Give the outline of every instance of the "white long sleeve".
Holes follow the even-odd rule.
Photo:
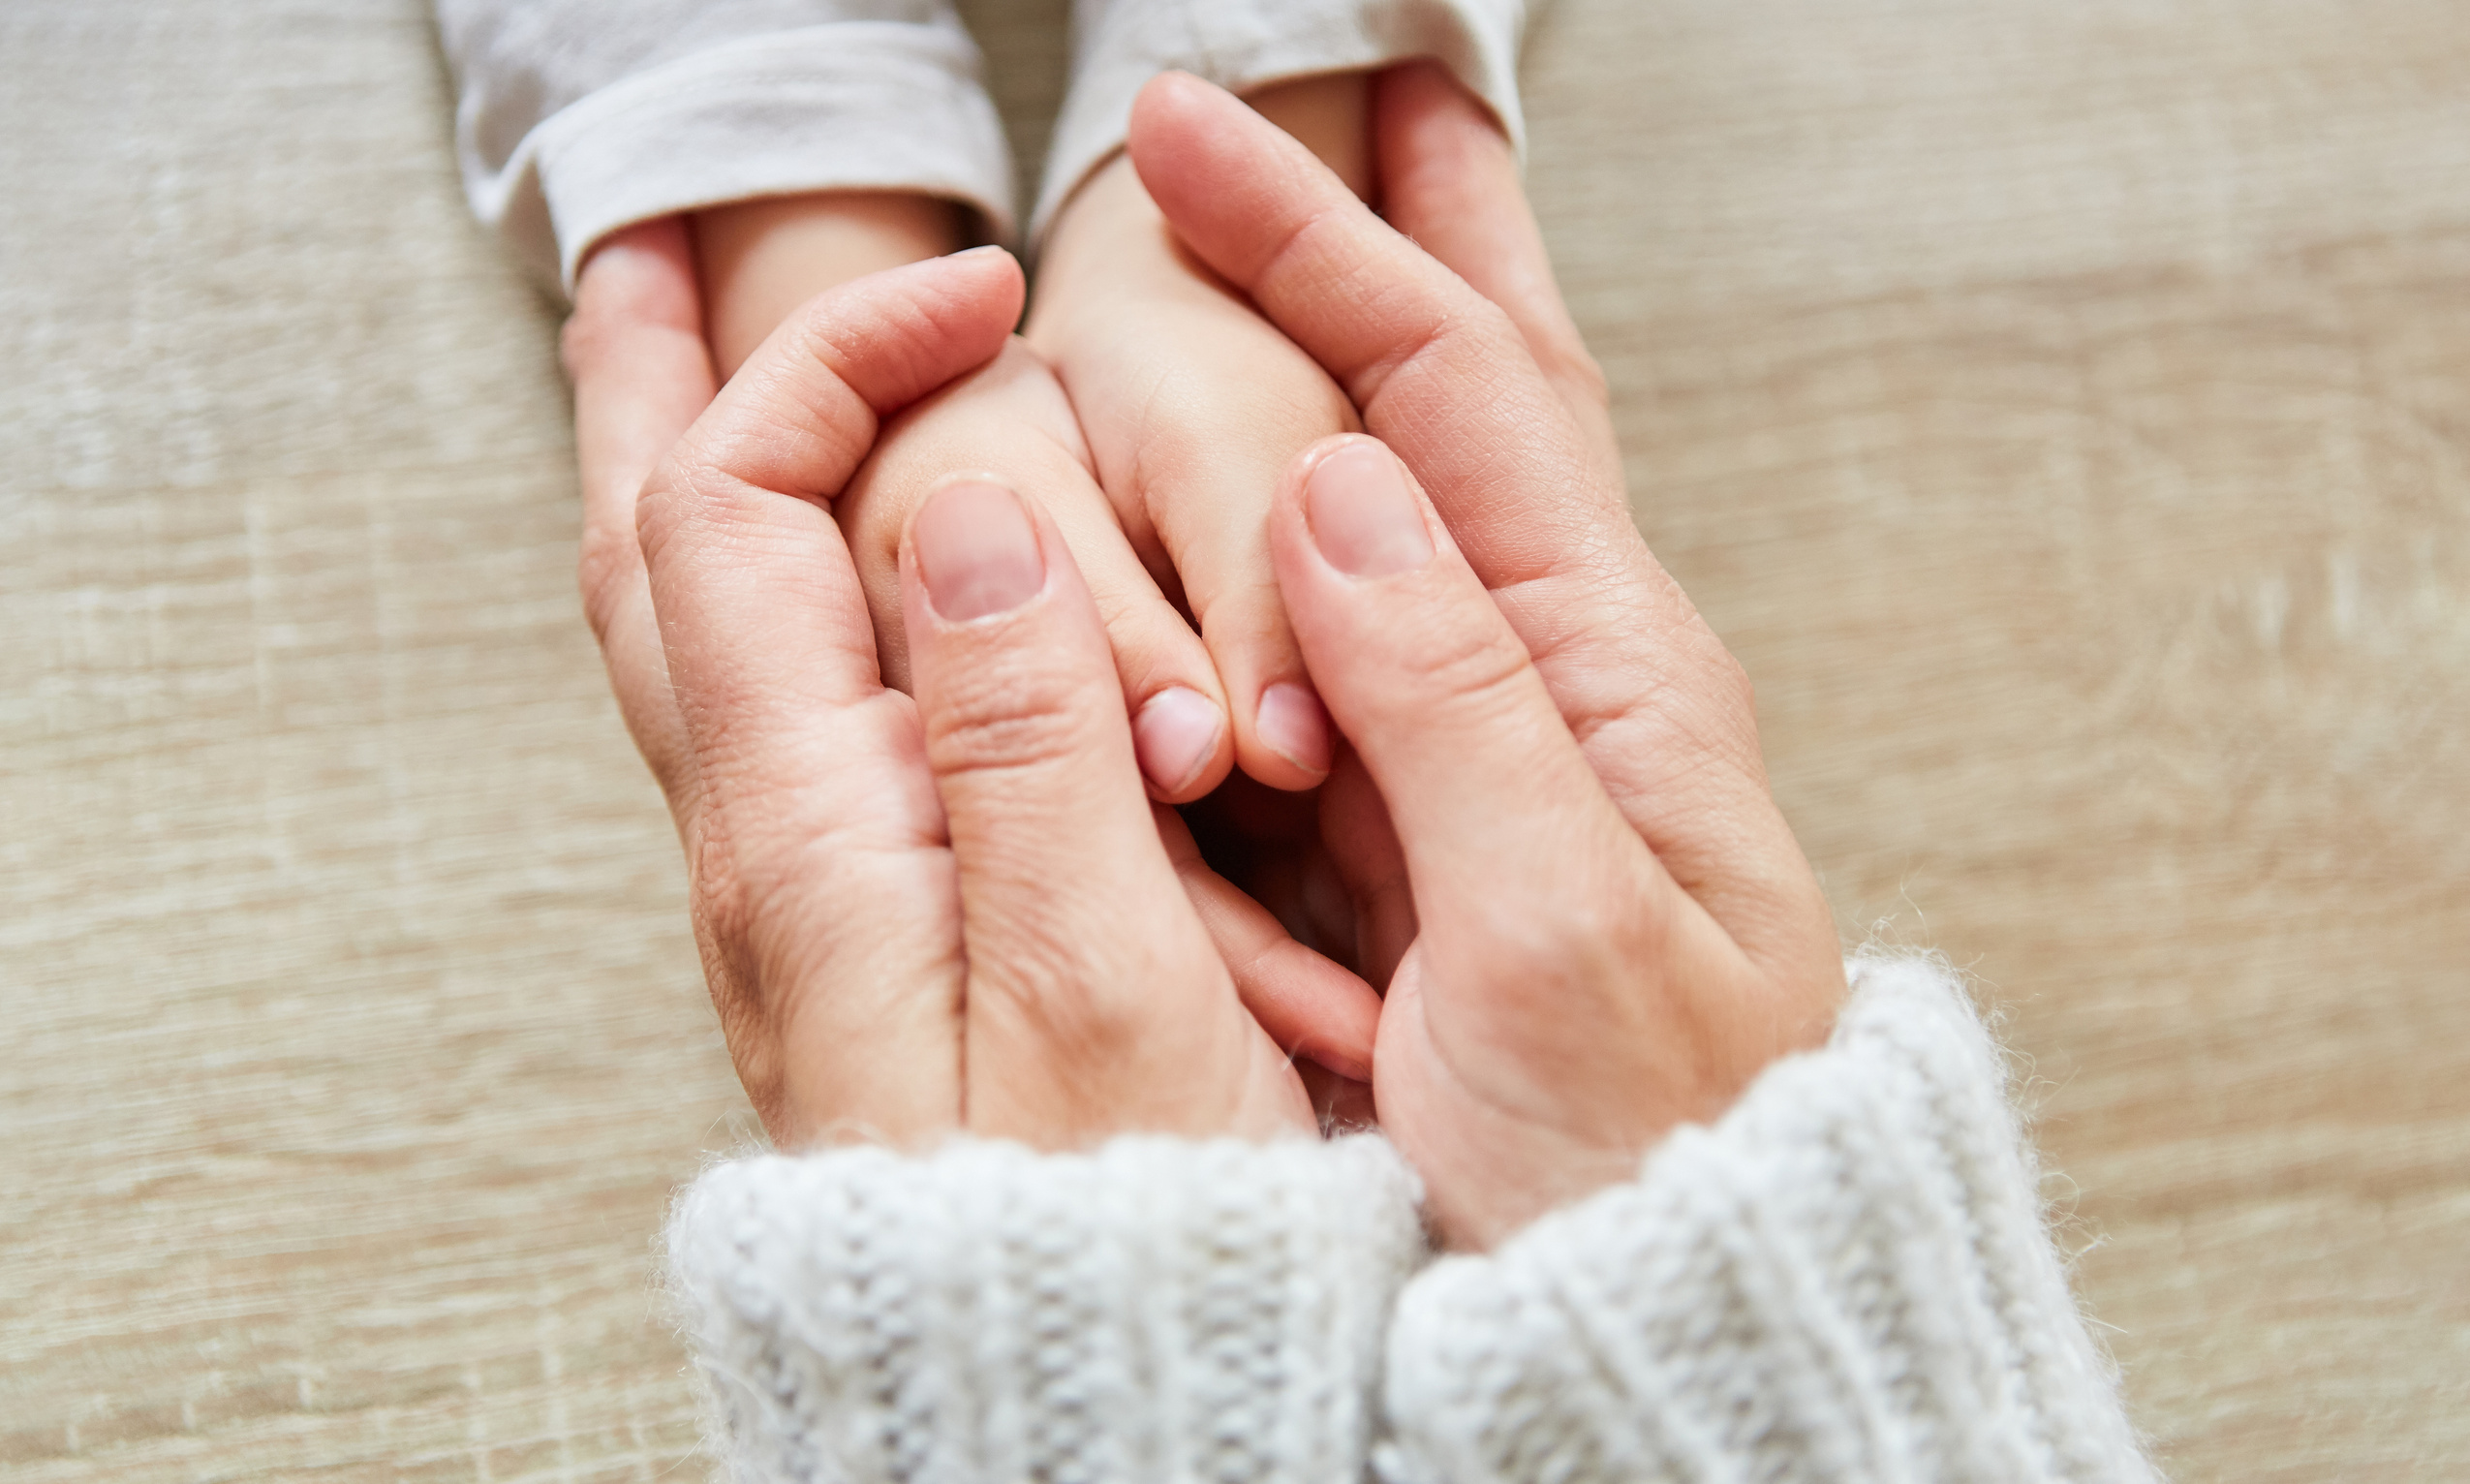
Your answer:
[[[923,1159],[862,1149],[719,1165],[689,1190],[670,1225],[672,1278],[717,1403],[714,1441],[738,1480],[1007,1480],[1028,1478],[1341,1481],[1374,1472],[1389,1484],[1528,1484],[1628,1479],[2144,1481],[2152,1477],[2064,1280],[1997,1051],[1954,977],[1928,960],[1865,958],[1850,965],[1855,991],[1827,1048],[1772,1067],[1715,1127],[1680,1129],[1648,1159],[1639,1178],[1536,1222],[1493,1254],[1424,1262],[1412,1177],[1377,1137],[1261,1146],[1128,1138],[1077,1157],[964,1141]]]
[[[829,189],[915,190],[974,206],[998,238],[1014,232],[1010,160],[999,119],[980,80],[980,56],[947,0],[437,0],[441,39],[457,92],[454,144],[472,208],[526,263],[570,291],[582,255],[603,235],[633,223],[733,201]]]
[[[1000,120],[982,84],[982,60],[948,0],[437,0],[441,40],[457,93],[454,145],[472,209],[527,265],[570,291],[582,256],[603,235],[633,223],[734,201],[832,189],[910,190],[972,205],[998,241],[1016,234],[1010,162]],[[1526,0],[1076,0],[1073,84],[1056,127],[1036,230],[1090,170],[1123,143],[1133,95],[1158,71],[1181,67],[1232,88],[1428,55],[1441,60],[1522,139],[1515,71]]]
[[[1415,57],[1436,58],[1495,111],[1524,155],[1524,128],[1515,72],[1527,18],[1527,0],[1074,0],[1073,79],[1059,115],[1031,229],[1034,240],[1080,180],[1125,141],[1133,100],[1143,84],[1161,71],[1180,68],[1237,92],[1286,78],[1376,67]]]

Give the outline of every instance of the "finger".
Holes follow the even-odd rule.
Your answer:
[[[1535,924],[1560,904],[1599,902],[1605,893],[1640,882],[1654,920],[1670,918],[1687,904],[1619,815],[1569,732],[1527,652],[1396,458],[1375,440],[1353,436],[1317,446],[1273,510],[1273,557],[1300,641],[1336,719],[1385,800],[1428,928],[1436,906],[1451,926],[1469,909]]]
[[[1588,468],[1583,434],[1537,369],[1506,314],[1378,219],[1309,154],[1222,91],[1184,75],[1167,74],[1145,86],[1135,106],[1131,148],[1134,163],[1178,234],[1333,376],[1362,413],[1367,427],[1423,471],[1434,499],[1489,588],[1546,577],[1590,554],[1567,536],[1578,526],[1631,530],[1618,494],[1592,482],[1536,481],[1532,470]]]
[[[1416,933],[1417,923],[1406,862],[1384,802],[1358,752],[1345,749],[1319,797],[1320,828],[1326,850],[1352,906],[1355,922],[1355,963],[1367,983],[1385,992]]]
[[[1374,78],[1372,110],[1384,220],[1508,315],[1537,364],[1574,415],[1611,449],[1606,384],[1559,291],[1541,232],[1526,197],[1512,144],[1484,105],[1436,63],[1421,59],[1384,71]]]
[[[872,632],[840,531],[820,503],[839,495],[874,444],[882,419],[1001,351],[1023,291],[1017,264],[998,250],[983,249],[872,275],[820,295],[781,326],[697,420],[642,494],[636,523],[682,709],[746,729],[801,731],[815,708],[865,702],[880,689]]]
[[[683,724],[670,692],[634,520],[638,492],[657,463],[711,400],[717,386],[703,341],[693,259],[681,222],[672,217],[628,229],[603,241],[578,273],[575,308],[562,334],[563,358],[574,385],[576,444],[584,514],[577,581],[629,730],[664,791],[674,794],[685,785],[678,768],[686,756]]]
[[[1311,1060],[1344,1078],[1368,1084],[1373,1072],[1373,1047],[1381,1005],[1367,981],[1295,940],[1267,909],[1208,866],[1189,827],[1172,811],[1158,810],[1158,831],[1184,888],[1244,1005],[1275,1044],[1288,1055]]]
[[[1069,1145],[1124,1128],[1199,1132],[1268,1131],[1268,1118],[1308,1116],[1301,1089],[1237,1002],[1225,970],[1177,882],[1134,770],[1130,735],[1100,619],[1051,520],[1015,492],[984,479],[961,479],[932,492],[913,516],[902,552],[903,598],[925,745],[957,864],[969,966],[966,1052],[971,1128],[1047,1146]]]
[[[1175,803],[1204,794],[1223,778],[1234,760],[1225,696],[1207,650],[1133,552],[1106,497],[1090,474],[1078,425],[1056,379],[1024,344],[1015,338],[990,362],[902,416],[884,436],[839,508],[875,620],[886,683],[906,690],[911,683],[906,633],[901,619],[898,549],[907,521],[932,489],[958,474],[1000,468],[1014,486],[1032,492],[1056,522],[1099,609],[1133,728],[1141,770],[1154,797]]]
[[[1268,571],[1264,519],[1269,499],[1291,457],[1319,437],[1357,426],[1354,408],[1324,372],[1237,295],[1175,249],[1170,232],[1127,162],[1118,161],[1084,185],[1047,250],[1037,303],[1025,333],[1056,369],[1085,430],[1096,471],[1132,542],[1181,591],[1231,702],[1237,764],[1256,781],[1289,790],[1310,788],[1326,775],[1333,753],[1326,719],[1312,694]]]
[[[1322,435],[1356,425],[1352,407],[1322,372],[1250,310],[1223,302],[1194,309],[1180,332],[1174,316],[1143,329],[1149,343],[1169,348],[1206,338],[1217,347],[1206,367],[1113,365],[1069,383],[1077,405],[1090,412],[1098,467],[1118,509],[1142,511],[1172,567],[1231,706],[1236,763],[1250,777],[1274,788],[1298,790],[1319,784],[1332,765],[1334,738],[1291,634],[1269,569],[1265,517],[1269,500],[1291,458]],[[1126,407],[1136,407],[1137,427],[1122,426]],[[1127,384],[1148,388],[1127,396]]]
[[[1311,158],[1222,91],[1174,73],[1151,81],[1136,104],[1129,145],[1136,165],[1181,237],[1346,386],[1374,433],[1408,463],[1543,676],[1565,723],[1628,820],[1678,881],[1771,966],[1800,972],[1834,945],[1825,902],[1767,789],[1746,678],[1640,540],[1611,461],[1542,374],[1511,317],[1366,209]]]
[[[847,1120],[897,1139],[950,1121],[958,1107],[959,975],[950,866],[908,702],[876,684],[873,637],[848,552],[823,500],[839,491],[872,443],[880,418],[997,352],[1016,316],[1022,287],[1016,264],[999,253],[977,253],[913,265],[851,283],[811,301],[768,341],[674,448],[646,486],[636,513],[650,590],[697,782],[697,807],[685,824],[697,918],[722,1017],[743,1078],[776,1134],[801,1138]]]

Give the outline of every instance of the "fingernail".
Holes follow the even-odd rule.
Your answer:
[[[1171,794],[1189,783],[1215,753],[1224,721],[1219,708],[1204,696],[1188,688],[1176,687],[1160,692],[1144,704],[1132,724],[1136,751],[1143,772],[1160,792]]]
[[[1326,773],[1331,765],[1330,725],[1325,711],[1313,691],[1295,683],[1282,682],[1269,686],[1263,693],[1256,714],[1256,733],[1260,741],[1278,755],[1310,773]]]
[[[1418,504],[1395,456],[1380,445],[1367,441],[1350,443],[1324,456],[1309,475],[1305,501],[1308,523],[1324,557],[1341,572],[1359,576],[1379,576],[1419,569],[1433,556],[1434,548]]]
[[[1017,496],[1002,486],[980,480],[956,482],[931,494],[915,518],[912,536],[921,577],[934,610],[947,621],[963,622],[1010,610],[1029,601],[1044,586],[1044,568],[1034,527]]]

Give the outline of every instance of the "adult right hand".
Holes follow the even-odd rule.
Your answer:
[[[1182,74],[1154,80],[1135,107],[1129,149],[1145,183],[1185,243],[1345,386],[1372,435],[1327,439],[1297,458],[1271,514],[1271,539],[1282,598],[1313,681],[1366,773],[1334,775],[1325,804],[1330,849],[1371,931],[1363,957],[1374,982],[1395,962],[1376,1039],[1374,1085],[1384,1128],[1427,1180],[1432,1217],[1453,1244],[1486,1247],[1548,1208],[1632,1175],[1643,1153],[1678,1122],[1713,1118],[1775,1057],[1823,1039],[1845,983],[1824,896],[1767,789],[1746,677],[1647,548],[1629,515],[1599,378],[1560,305],[1506,144],[1487,115],[1434,67],[1410,67],[1381,77],[1375,109],[1388,225],[1307,152],[1227,94]]]

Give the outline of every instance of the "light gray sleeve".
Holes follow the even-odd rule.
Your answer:
[[[1072,81],[1057,123],[1032,227],[1033,241],[1042,235],[1054,213],[1080,182],[1125,141],[1133,97],[1160,71],[1183,69],[1234,91],[1310,75],[1373,68],[1416,57],[1435,57],[1493,109],[1524,154],[1524,133],[1515,72],[1528,6],[1525,0],[1074,0]]]
[[[1641,1179],[1540,1221],[1489,1256],[1449,1258],[1429,1268],[1403,1292],[1389,1348],[1385,1405],[1392,1436],[1375,1453],[1376,1470],[1391,1484],[1532,1484],[1545,1479],[1945,1480],[1991,1484],[2154,1478],[2124,1415],[2113,1374],[2076,1307],[2039,1198],[2037,1167],[2008,1098],[2005,1066],[1953,974],[1925,959],[1873,957],[1853,962],[1854,994],[1828,1047],[1774,1066],[1716,1126],[1678,1131],[1648,1158]]]
[[[999,120],[980,81],[980,57],[947,0],[437,0],[441,39],[456,89],[455,146],[467,193],[475,211],[527,264],[571,292],[580,258],[597,239],[633,223],[726,201],[825,189],[911,189],[973,206],[1000,239],[1013,231],[1009,159]]]
[[[710,1169],[680,1198],[669,1226],[670,1278],[714,1405],[709,1439],[733,1480],[926,1481],[930,1484],[1022,1480],[1356,1481],[1369,1447],[1382,1340],[1398,1286],[1424,1255],[1414,1177],[1377,1136],[1255,1144],[1127,1136],[1085,1155],[1038,1155],[1015,1145],[963,1140],[920,1159],[871,1148],[743,1159]]]

